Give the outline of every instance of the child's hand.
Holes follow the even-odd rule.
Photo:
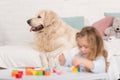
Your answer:
[[[73,59],[72,64],[75,66],[80,65],[80,58],[77,57]]]
[[[59,57],[59,59],[60,65],[64,65],[66,61],[66,58],[65,60],[64,54],[61,54]]]

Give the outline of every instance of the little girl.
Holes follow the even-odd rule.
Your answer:
[[[108,66],[106,65],[108,64],[107,61],[107,56],[108,54],[104,47],[103,41],[102,37],[101,37],[99,32],[93,27],[91,26],[86,26],[88,27],[84,27],[81,31],[76,34],[76,40],[80,51],[78,55],[73,58],[70,63],[71,63],[75,66],[78,66],[79,64],[81,71],[85,71],[89,72],[100,73],[106,72]],[[59,56],[59,60],[61,64],[62,63],[64,62],[64,64],[67,60],[67,58],[65,58],[63,54]],[[62,59],[63,56],[63,61]]]

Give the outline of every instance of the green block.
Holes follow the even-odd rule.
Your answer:
[[[43,71],[39,71],[35,74],[38,76],[43,76]]]

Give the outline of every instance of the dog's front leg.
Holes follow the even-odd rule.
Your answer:
[[[54,66],[55,60],[54,62],[54,57],[50,55],[48,55],[48,65],[50,68],[54,68],[55,64]]]
[[[46,68],[48,67],[48,63],[47,54],[40,54],[41,62],[42,62],[42,66]]]
[[[49,53],[48,54],[48,66],[51,68],[58,68],[60,65],[58,59],[59,54],[56,53],[56,54],[52,52],[51,52]]]

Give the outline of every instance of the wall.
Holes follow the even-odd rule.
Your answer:
[[[29,32],[29,27],[26,22],[26,20],[30,18],[35,16],[38,11],[44,9],[50,9],[56,11],[58,15],[62,17],[77,16],[84,16],[85,18],[85,25],[90,25],[99,20],[103,18],[104,16],[104,12],[120,12],[120,1],[118,0],[50,0],[52,1],[48,0],[0,0],[0,35],[0,43],[3,44],[15,44],[13,43],[21,44],[21,41],[25,43],[31,41],[32,41],[33,38],[30,37],[33,37],[32,33]]]

